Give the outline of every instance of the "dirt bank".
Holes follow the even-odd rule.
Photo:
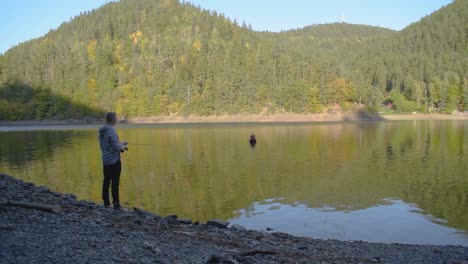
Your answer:
[[[228,115],[206,116],[188,116],[190,117],[174,116],[150,117],[132,118],[124,119],[124,122],[133,123],[225,123],[248,122],[330,122],[353,121],[374,121],[383,119],[378,115],[367,114],[361,113],[337,113],[333,114],[283,114],[261,115],[248,114],[242,115]]]
[[[394,114],[390,115],[383,115],[384,120],[468,120],[468,114],[455,115],[451,114]]]
[[[323,263],[443,263],[452,264],[468,263],[468,248],[459,246],[437,246],[371,243],[359,241],[348,242],[297,237],[282,233],[249,231],[239,226],[227,226],[222,221],[206,223],[193,223],[188,219],[178,219],[174,216],[163,217],[138,209],[115,211],[87,201],[78,201],[74,195],[53,192],[44,187],[38,187],[6,175],[0,174],[0,263]],[[49,206],[51,208],[24,208],[26,202]]]
[[[188,117],[174,115],[166,116],[143,117],[135,118],[122,118],[121,123],[139,124],[194,123],[235,123],[264,122],[339,122],[397,120],[468,120],[468,114],[455,115],[441,114],[400,114],[384,115],[361,113],[336,113],[334,114],[283,114],[261,115],[248,114],[242,115],[225,115],[197,116],[193,115]],[[92,125],[101,124],[105,121],[102,119],[85,118],[83,119],[47,120],[29,120],[7,121],[0,121],[0,126],[6,126],[57,125]]]

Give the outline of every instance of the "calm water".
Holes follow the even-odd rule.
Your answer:
[[[124,205],[141,207],[161,215],[175,213],[182,217],[203,221],[214,218],[223,219],[254,229],[264,230],[267,226],[281,232],[320,238],[410,243],[468,245],[468,121],[400,121],[396,122],[314,124],[183,125],[149,126],[117,126],[122,140],[153,146],[129,145],[130,149],[123,157],[123,173],[121,179],[121,200]],[[78,194],[79,198],[100,202],[102,174],[96,127],[0,127],[0,171],[40,185],[45,185],[56,191]],[[247,143],[251,132],[257,135],[258,144],[254,149]],[[30,131],[7,131],[12,129],[25,129]]]

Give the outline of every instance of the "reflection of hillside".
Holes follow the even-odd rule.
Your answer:
[[[391,143],[394,148],[399,150],[395,155],[395,159],[388,165],[395,168],[395,181],[401,183],[397,190],[400,197],[409,202],[417,204],[428,213],[448,221],[447,225],[468,230],[468,183],[467,179],[468,173],[468,167],[466,163],[466,153],[468,153],[468,145],[464,143],[464,138],[468,136],[468,122],[422,122],[411,130],[401,131],[399,136],[400,140],[395,140]]]
[[[20,168],[29,162],[40,159],[50,160],[56,150],[68,144],[72,135],[71,131],[67,132],[63,131],[15,131],[11,132],[1,132],[0,141],[0,162],[7,162],[11,167]]]
[[[82,130],[50,130],[44,131],[26,131],[2,132],[0,139],[0,162],[2,171],[24,180],[47,186],[53,190],[65,193],[73,193],[78,195],[82,199],[90,199],[95,201],[99,201],[100,193],[99,191],[102,174],[101,163],[96,131]]]
[[[468,230],[467,224],[468,210],[466,200],[467,187],[466,175],[468,175],[464,155],[467,151],[467,145],[463,144],[467,123],[459,122],[425,122],[409,123],[389,123],[373,125],[356,125],[316,128],[311,128],[310,139],[302,142],[303,146],[291,147],[289,153],[296,153],[290,163],[298,165],[293,169],[286,168],[281,164],[288,156],[284,155],[271,162],[270,167],[272,178],[267,179],[272,185],[276,185],[278,192],[272,192],[265,198],[276,197],[286,197],[289,202],[301,201],[314,209],[326,205],[342,210],[354,210],[371,206],[381,202],[385,197],[399,197],[410,203],[418,204],[428,213],[447,220],[448,225]],[[315,153],[315,157],[307,158],[310,152]],[[280,174],[286,174],[289,178],[282,178]],[[290,175],[294,170],[296,175]],[[292,136],[301,137],[297,134]]]
[[[387,197],[399,197],[410,203],[418,204],[430,214],[449,221],[449,225],[465,229],[467,209],[462,201],[467,188],[460,182],[466,182],[459,178],[466,174],[466,165],[460,164],[460,148],[466,148],[460,141],[463,137],[463,126],[458,125],[458,130],[452,131],[452,122],[422,122],[415,126],[411,123],[397,123],[330,125],[302,127],[270,127],[254,128],[259,140],[256,150],[247,149],[247,145],[242,143],[250,132],[251,128],[221,129],[206,129],[176,130],[168,132],[170,141],[178,147],[163,154],[156,150],[161,156],[153,159],[164,161],[160,165],[167,175],[164,181],[155,185],[155,189],[164,188],[154,200],[161,201],[159,209],[186,208],[186,212],[201,219],[212,217],[230,218],[234,209],[247,208],[251,202],[274,197],[284,197],[286,203],[301,202],[315,208],[326,205],[341,210],[358,210],[379,204]],[[177,159],[184,159],[188,149],[191,149],[191,161],[178,167]],[[435,181],[443,172],[447,178]],[[449,160],[458,161],[452,167]],[[161,145],[166,141],[157,139]],[[448,137],[453,132],[458,136]],[[450,187],[451,182],[459,185]],[[446,198],[454,202],[447,203]]]
[[[468,146],[463,141],[468,131],[466,122],[397,122],[297,125],[270,125],[254,126],[224,125],[155,127],[119,128],[120,138],[132,142],[153,144],[157,146],[144,146],[130,145],[130,151],[123,155],[122,198],[127,204],[140,206],[159,214],[175,213],[198,220],[213,218],[232,219],[240,209],[248,209],[253,203],[272,198],[282,198],[281,204],[301,203],[310,208],[321,208],[327,206],[338,211],[351,211],[368,208],[382,203],[385,198],[394,197],[418,206],[435,217],[447,220],[447,225],[468,230],[468,206],[466,200],[468,190],[466,156]],[[35,181],[53,187],[59,191],[76,193],[82,198],[100,202],[100,187],[102,176],[96,131],[66,132],[41,131],[37,132],[6,133],[2,134],[0,148],[3,163],[20,164],[23,168],[21,178]],[[250,133],[255,133],[258,141],[256,148],[251,150],[248,140]],[[41,158],[23,157],[23,153],[38,153]],[[41,143],[39,148],[28,145],[28,141]],[[20,141],[19,148],[11,142]],[[6,160],[7,154],[16,153]]]
[[[264,198],[279,197],[285,197],[287,202],[302,202],[311,207],[320,207],[327,205],[337,208],[355,209],[364,208],[376,204],[389,195],[389,192],[369,192],[369,186],[378,186],[380,178],[370,177],[365,154],[361,151],[366,151],[372,144],[373,140],[368,125],[360,125],[352,124],[346,125],[339,124],[335,125],[312,126],[298,129],[283,129],[283,142],[267,141],[266,151],[268,158],[262,160],[263,164],[258,169],[259,174],[265,173],[264,180],[272,187]],[[266,171],[262,173],[261,169],[266,167]]]
[[[407,197],[408,189],[418,182],[412,182],[418,175],[409,177],[408,172],[419,168],[414,164],[409,164],[425,150],[427,140],[420,135],[410,141],[410,136],[415,134],[413,124],[380,123],[376,124],[349,124],[298,126],[231,127],[178,129],[140,130],[127,134],[137,140],[165,146],[161,148],[138,149],[138,154],[127,157],[130,163],[138,163],[131,168],[130,177],[134,178],[137,186],[142,189],[150,185],[154,191],[137,194],[146,205],[154,204],[153,210],[169,212],[179,208],[186,214],[201,220],[213,217],[231,218],[234,210],[246,208],[253,202],[275,197],[284,197],[284,203],[302,202],[313,208],[328,206],[341,210],[353,210],[362,209],[382,203],[383,199],[390,197],[400,197],[411,203],[420,204],[424,209],[438,217],[448,218],[433,212],[418,200]],[[256,134],[259,142],[256,149],[251,150],[246,142],[246,138],[253,130]],[[420,158],[427,159],[427,155],[436,156],[446,147],[439,144]],[[422,127],[420,133],[433,133]]]

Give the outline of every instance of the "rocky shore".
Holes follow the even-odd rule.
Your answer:
[[[247,230],[240,226],[232,226],[225,222],[216,220],[205,223],[194,223],[189,219],[178,219],[175,215],[162,217],[137,208],[116,211],[88,201],[78,201],[74,195],[54,192],[45,187],[39,187],[0,173],[0,263],[322,263],[427,263],[468,264],[468,248],[457,246],[437,246],[372,243],[359,241],[349,242],[296,237],[287,234],[268,231],[262,232]]]

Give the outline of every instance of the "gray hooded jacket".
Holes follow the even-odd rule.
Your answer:
[[[120,151],[124,145],[120,143],[118,135],[113,127],[114,126],[106,125],[98,129],[100,130],[98,135],[100,146],[102,157],[103,165],[111,165],[115,163],[120,160]]]

